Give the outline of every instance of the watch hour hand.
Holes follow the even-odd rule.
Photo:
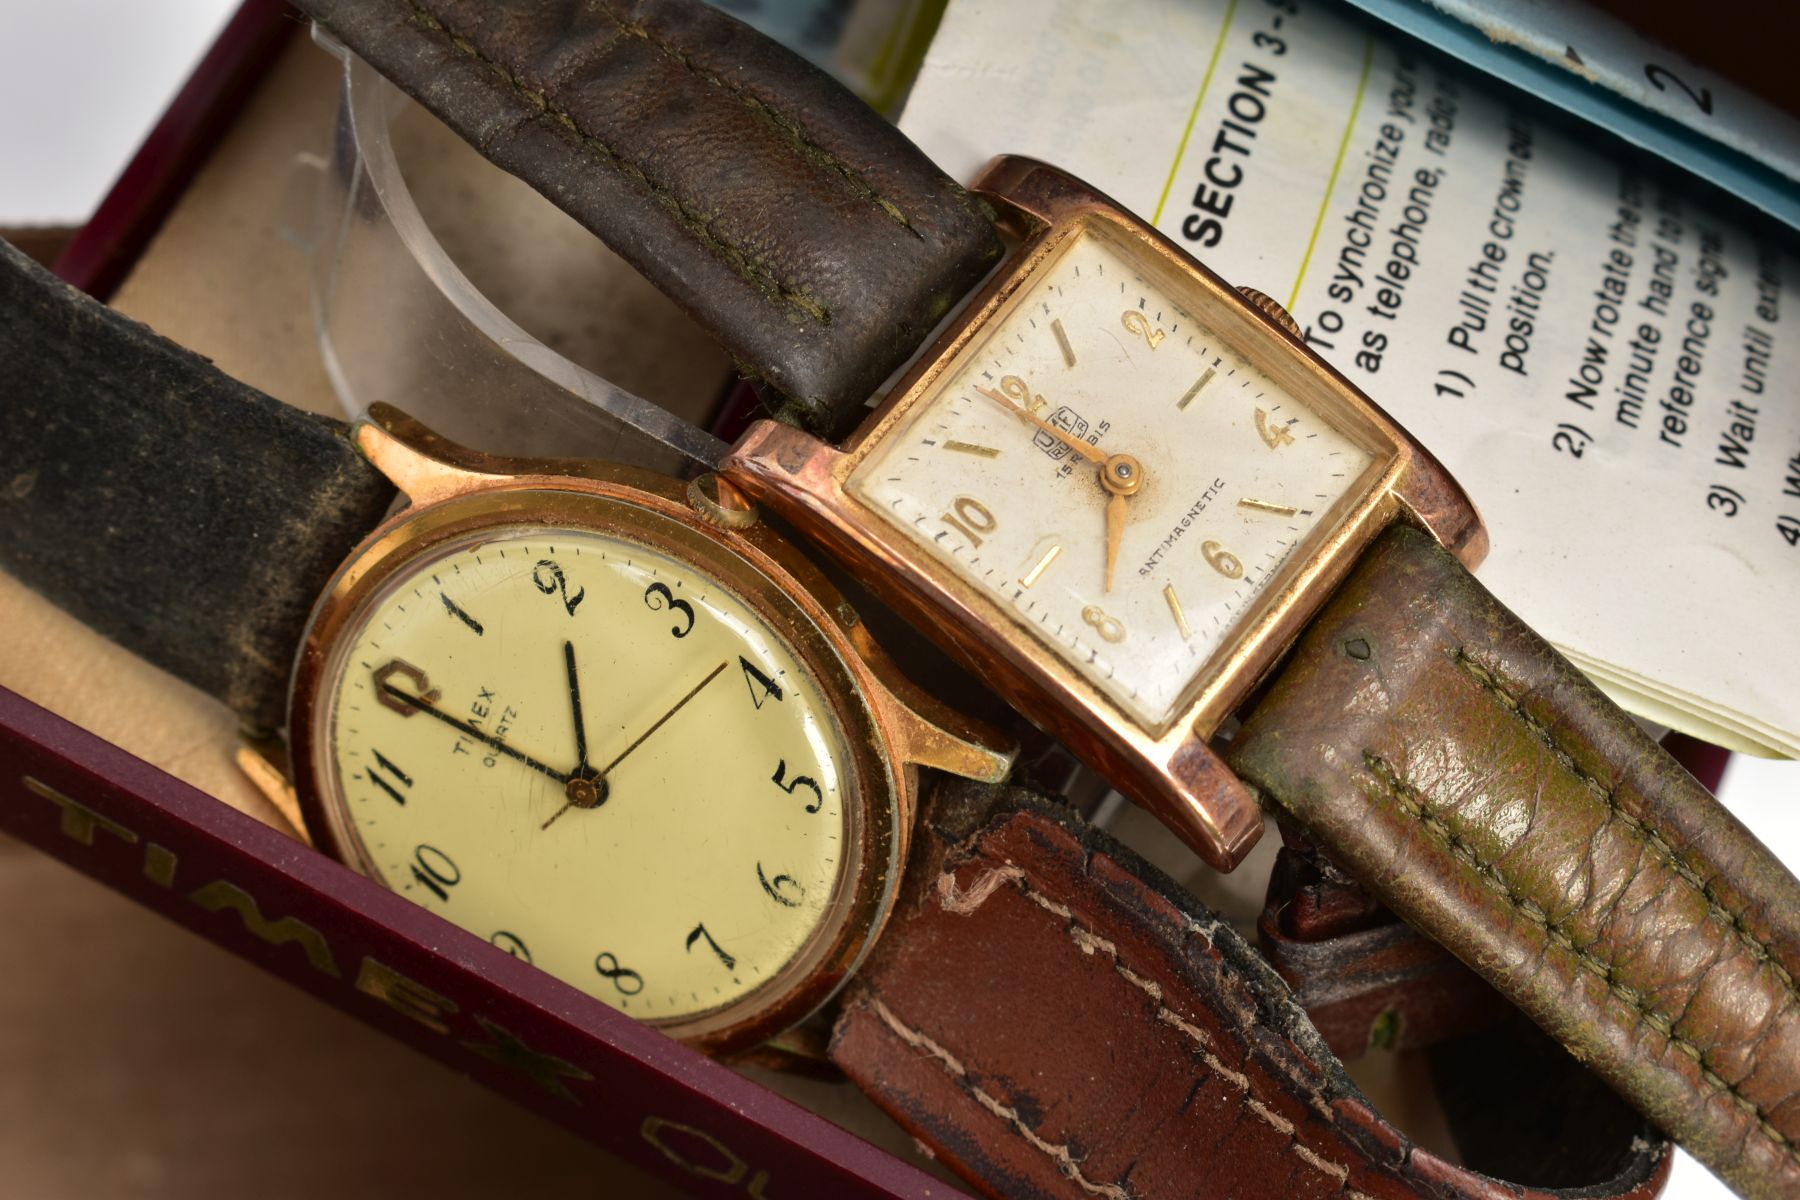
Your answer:
[[[1112,592],[1116,561],[1129,513],[1127,499],[1141,488],[1145,478],[1143,466],[1135,457],[1127,454],[1116,454],[1106,458],[1100,468],[1100,483],[1109,496],[1106,508],[1106,544],[1105,591]]]
[[[1073,450],[1089,461],[1097,464],[1104,463],[1108,457],[1106,453],[1095,446],[1041,419],[1000,392],[986,387],[977,386],[975,390],[1009,410]]]

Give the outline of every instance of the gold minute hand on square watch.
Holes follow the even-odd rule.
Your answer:
[[[1044,163],[1002,157],[966,193],[848,96],[750,31],[691,3],[479,3],[474,0],[306,0],[303,7],[502,166],[534,184],[674,296],[759,380],[778,418],[754,425],[724,464],[729,477],[833,554],[1219,868],[1234,866],[1263,828],[1258,800],[1288,815],[1392,909],[1432,932],[1742,1190],[1800,1190],[1800,997],[1800,887],[1739,825],[1469,576],[1487,538],[1463,491],[1406,431],[1308,348],[1275,306],[1245,297],[1101,193]],[[1093,494],[1062,474],[1070,453],[1141,456],[1128,524],[1108,491],[1108,537],[1092,538]],[[1055,382],[1049,446],[1007,439],[1018,420],[979,394],[1010,376]],[[1209,740],[1235,714],[1247,729],[1224,761]],[[871,414],[870,393],[910,358],[914,363]],[[1264,679],[1274,683],[1256,713],[1237,711]],[[959,312],[921,355],[919,345],[953,308]]]

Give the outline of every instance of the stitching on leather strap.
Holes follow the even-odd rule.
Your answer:
[[[686,52],[656,36],[645,26],[628,21],[609,4],[596,4],[622,31],[644,40],[706,84],[730,95],[766,117],[786,134],[805,156],[830,169],[846,181],[855,193],[869,201],[882,212],[916,236],[920,236],[899,206],[885,197],[856,169],[836,155],[810,138],[799,123],[769,103],[699,65]]]
[[[1047,1142],[1023,1121],[1016,1109],[1006,1105],[971,1080],[965,1067],[956,1057],[929,1036],[904,1024],[879,998],[871,998],[870,1005],[880,1019],[904,1041],[939,1062],[978,1103],[1014,1128],[1027,1142],[1053,1159],[1062,1174],[1090,1194],[1114,1200],[1133,1200],[1134,1193],[1119,1184],[1097,1183],[1086,1178],[1067,1144]]]
[[[1761,1107],[1708,1065],[1703,1048],[1674,1032],[1673,1022],[1637,989],[1615,979],[1613,965],[1575,942],[1569,933],[1533,900],[1516,892],[1497,868],[1483,860],[1477,850],[1430,810],[1425,794],[1399,777],[1390,764],[1371,751],[1364,750],[1364,764],[1380,788],[1424,833],[1443,844],[1454,857],[1473,870],[1478,880],[1504,900],[1510,908],[1541,929],[1550,940],[1563,949],[1664,1038],[1669,1046],[1698,1064],[1700,1079],[1753,1119],[1758,1129],[1791,1159],[1800,1163],[1800,1153],[1787,1136],[1774,1126]]]
[[[963,888],[955,884],[954,869],[941,873],[934,889],[941,908],[956,915],[970,915],[1006,884],[1014,886],[1028,901],[1066,923],[1064,929],[1071,943],[1084,955],[1104,954],[1117,975],[1152,999],[1158,1022],[1176,1030],[1194,1044],[1197,1055],[1211,1072],[1236,1087],[1248,1111],[1288,1140],[1287,1150],[1314,1170],[1335,1181],[1348,1200],[1374,1200],[1348,1184],[1350,1169],[1317,1153],[1299,1140],[1296,1125],[1260,1102],[1247,1075],[1228,1066],[1215,1055],[1212,1036],[1164,1004],[1161,986],[1122,963],[1115,943],[1075,920],[1071,909],[1032,888],[1018,866],[1010,864],[986,870]],[[870,1000],[878,1015],[904,1040],[938,1060],[984,1107],[1012,1123],[1030,1143],[1049,1154],[1052,1149],[1019,1121],[1015,1110],[1001,1104],[967,1078],[966,1066],[928,1036],[903,1024],[877,997]],[[1057,1163],[1069,1177],[1094,1194],[1127,1198],[1132,1195],[1120,1185],[1092,1183],[1075,1176],[1060,1158]],[[1327,1107],[1316,1107],[1326,1120],[1335,1122],[1336,1114]],[[1204,934],[1197,925],[1192,931]]]
[[[796,308],[824,324],[831,324],[830,310],[804,288],[792,286],[755,261],[754,256],[712,231],[710,220],[687,203],[679,194],[648,176],[642,169],[585,129],[543,91],[526,87],[508,68],[484,54],[481,49],[443,23],[414,0],[404,0],[420,24],[441,35],[450,49],[493,71],[515,95],[564,126],[592,152],[646,191],[727,267],[757,289]]]
[[[1473,658],[1461,647],[1452,652],[1452,659],[1550,750],[1557,763],[1609,809],[1630,831],[1643,839],[1663,864],[1678,875],[1701,895],[1713,916],[1731,929],[1758,962],[1768,964],[1796,1003],[1800,1003],[1800,994],[1794,979],[1769,946],[1750,930],[1741,916],[1719,900],[1708,883],[1695,870],[1681,860],[1671,841],[1644,819],[1626,809],[1618,802],[1615,788],[1582,769],[1544,723],[1524,708],[1523,703],[1496,673]]]

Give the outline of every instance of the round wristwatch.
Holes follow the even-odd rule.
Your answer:
[[[914,1110],[923,1137],[994,1195],[1058,1195],[1140,1141],[1141,1178],[1104,1194],[1163,1195],[1196,1172],[1254,1180],[1303,1171],[1308,1187],[1378,1196],[1654,1196],[1667,1176],[1669,1146],[1561,1053],[1495,1036],[1468,1047],[1490,1081],[1528,1058],[1530,1108],[1553,1118],[1523,1141],[1506,1128],[1510,1103],[1452,1110],[1480,1165],[1521,1170],[1529,1192],[1417,1150],[1365,1102],[1276,977],[1230,929],[1159,874],[1048,800],[995,782],[1011,762],[992,737],[914,693],[815,569],[712,477],[685,484],[589,461],[500,461],[448,444],[389,408],[350,428],[288,408],[65,286],[0,242],[0,356],[9,364],[0,422],[0,564],[115,640],[222,699],[255,731],[287,721],[300,807],[317,842],[483,939],[699,1046],[721,1052],[746,1047],[818,1009],[861,963],[867,979],[844,1005],[832,1055],[879,1097]],[[1156,1056],[1158,1090],[1121,1123],[1116,1090],[1143,1083],[1130,1072],[1049,1102],[1048,1077],[1130,1035]],[[980,1058],[944,1047],[999,1036]],[[1205,1138],[1168,1138],[1163,1121],[1207,1130]]]
[[[1714,1169],[1750,1195],[1800,1189],[1800,993],[1800,886],[1748,833],[1568,664],[1471,578],[1486,537],[1461,489],[1400,427],[1307,347],[1278,305],[1227,285],[1099,192],[1042,163],[1001,158],[966,193],[854,99],[763,38],[697,3],[484,3],[473,0],[304,0],[302,7],[502,166],[534,185],[640,268],[718,336],[777,412],[738,441],[724,474],[828,550],[1219,867],[1235,864],[1261,830],[1260,806],[1282,813],[1383,903],[1448,946]],[[1221,759],[1216,737],[1242,718]]]

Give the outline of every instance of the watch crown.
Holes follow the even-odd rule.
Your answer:
[[[714,473],[710,472],[697,477],[689,482],[687,492],[688,503],[704,521],[719,527],[734,530],[746,528],[757,523],[761,515],[756,504],[737,488]]]
[[[1285,308],[1271,297],[1255,289],[1247,287],[1238,287],[1238,291],[1255,307],[1274,320],[1296,338],[1302,338],[1303,334],[1297,322]]]

